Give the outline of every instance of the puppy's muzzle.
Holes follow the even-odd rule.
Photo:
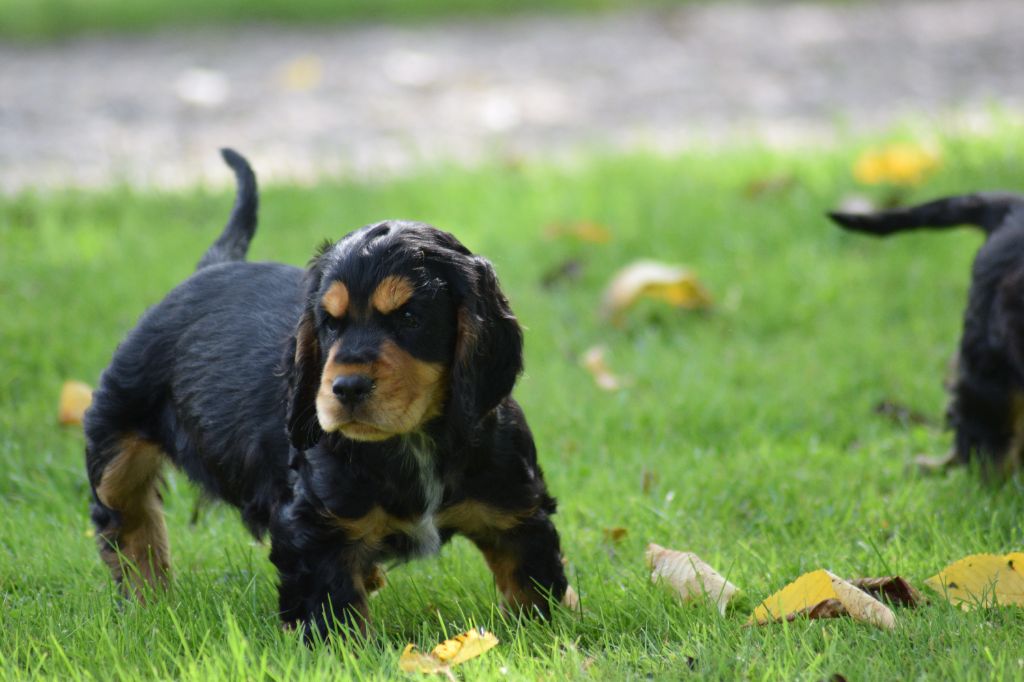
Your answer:
[[[333,380],[332,391],[340,403],[350,410],[354,409],[368,398],[374,390],[374,382],[368,375],[359,373],[340,375]]]

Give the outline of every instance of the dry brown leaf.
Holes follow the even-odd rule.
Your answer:
[[[663,580],[677,592],[682,602],[686,603],[700,596],[706,596],[716,604],[721,614],[724,615],[728,603],[738,591],[738,588],[723,577],[694,553],[675,551],[652,543],[648,545],[645,556],[648,566],[652,569],[651,580],[656,583]]]
[[[399,668],[405,672],[418,672],[428,674],[444,674],[453,679],[450,668],[481,655],[498,644],[497,637],[482,628],[475,628],[438,644],[430,654],[423,653],[414,644],[408,644],[399,659]]]
[[[612,527],[610,528],[604,528],[602,532],[605,541],[618,543],[628,535],[628,529],[621,527]]]
[[[707,309],[712,305],[711,297],[692,271],[684,267],[652,261],[637,261],[617,271],[604,293],[601,311],[603,316],[617,324],[621,323],[623,314],[639,300],[645,298],[662,301],[676,307],[692,310]]]
[[[853,585],[881,601],[888,601],[892,604],[911,608],[926,603],[926,599],[905,579],[899,576],[887,576],[871,578],[860,578],[848,581]]]
[[[784,174],[756,178],[749,181],[744,188],[744,195],[749,198],[754,199],[772,195],[784,194],[797,186],[797,178],[792,175]]]
[[[642,472],[641,481],[641,489],[644,495],[649,493],[655,484],[657,484],[659,477],[656,471],[644,468]]]
[[[562,237],[570,237],[583,242],[598,244],[608,243],[612,237],[612,233],[607,227],[592,221],[577,221],[562,223],[551,223],[545,230],[545,235],[550,239]]]
[[[586,350],[581,357],[580,362],[583,367],[589,371],[598,387],[606,391],[613,391],[621,389],[625,385],[623,380],[612,372],[607,363],[606,358],[607,348],[603,346],[595,346]]]
[[[85,412],[92,402],[92,390],[90,386],[80,381],[66,381],[62,386],[59,399],[58,418],[59,423],[63,425],[81,425]]]
[[[966,610],[997,605],[1024,605],[1024,553],[1017,552],[1005,555],[979,554],[966,557],[950,565],[942,571],[926,580],[925,584],[940,593],[950,602]]]
[[[790,620],[801,615],[813,618],[835,617],[847,614],[856,620],[867,622],[884,629],[894,629],[895,617],[891,610],[875,598],[846,581],[826,570],[820,569],[803,575],[765,600],[753,612],[747,624],[764,624],[785,619]]]

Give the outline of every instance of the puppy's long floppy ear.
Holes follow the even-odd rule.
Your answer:
[[[480,420],[494,409],[511,392],[515,382],[523,367],[523,333],[501,289],[492,265],[484,258],[469,255],[469,266],[463,270],[465,278],[463,295],[457,314],[457,335],[451,384],[452,390],[451,409],[461,431],[471,438]]]
[[[287,416],[287,432],[291,443],[299,452],[315,446],[323,434],[316,413],[316,398],[323,365],[315,318],[316,294],[319,288],[320,272],[315,260],[308,270],[304,308],[294,334],[290,356],[286,361],[289,371],[289,386]]]

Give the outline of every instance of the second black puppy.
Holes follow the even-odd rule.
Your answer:
[[[955,433],[954,447],[945,462],[964,464],[975,456],[986,473],[1010,474],[1021,466],[1024,447],[1024,197],[1005,193],[981,193],[941,199],[917,206],[869,214],[830,213],[830,217],[846,229],[880,235],[921,228],[946,228],[964,224],[976,225],[985,231],[988,238],[975,257],[962,336],[951,382],[947,418]]]
[[[481,549],[508,604],[547,614],[549,599],[574,601],[564,574],[558,534],[551,520],[556,501],[548,495],[525,416],[510,394],[522,366],[522,333],[488,261],[473,255],[452,235],[420,223],[388,221],[365,227],[320,248],[306,270],[279,264],[243,262],[256,222],[256,181],[245,159],[226,149],[223,155],[238,175],[239,193],[228,226],[200,262],[199,270],[146,313],[118,349],[103,376],[86,419],[87,463],[101,557],[130,593],[166,582],[171,564],[161,504],[160,468],[168,459],[210,494],[238,507],[246,524],[258,536],[270,531],[271,559],[280,574],[279,605],[282,621],[325,636],[333,619],[365,629],[368,593],[382,584],[378,563],[434,553],[456,532],[465,535]]]

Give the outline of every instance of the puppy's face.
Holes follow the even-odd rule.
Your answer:
[[[451,235],[424,224],[392,221],[365,227],[322,249],[312,262],[308,273],[305,308],[296,330],[294,354],[291,360],[288,429],[292,445],[301,451],[313,446],[324,432],[337,432],[353,440],[376,441],[416,431],[440,415],[455,438],[471,438],[480,420],[508,396],[522,367],[522,333],[488,261],[472,254]]]
[[[456,337],[457,317],[447,273],[414,240],[402,239],[401,230],[383,224],[355,234],[325,253],[315,307],[316,328],[323,363],[315,399],[316,417],[323,432],[338,432],[354,440],[379,440],[414,431],[441,413],[447,396]]]

